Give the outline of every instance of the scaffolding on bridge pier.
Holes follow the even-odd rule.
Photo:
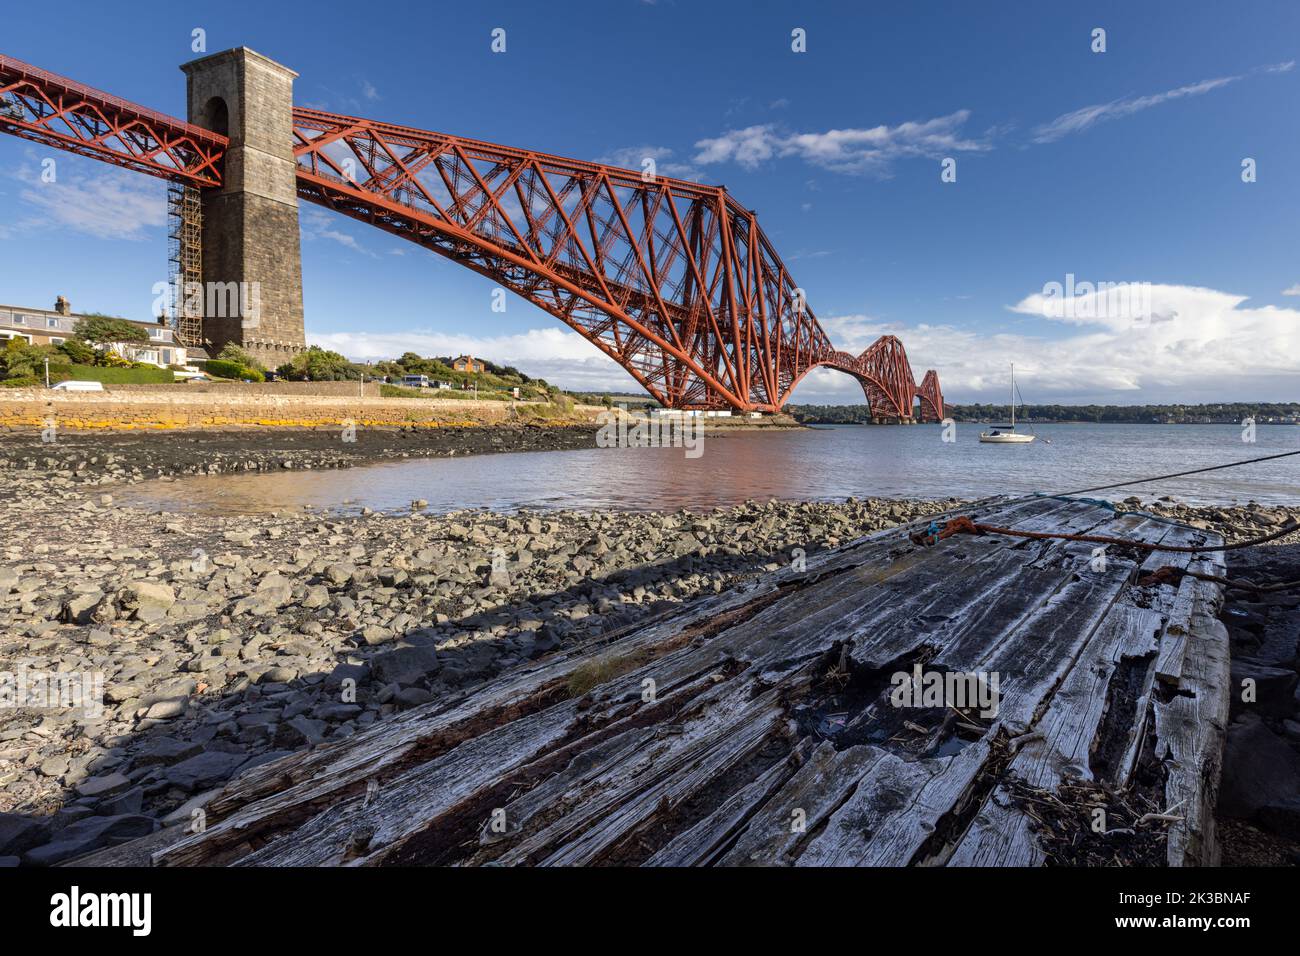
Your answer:
[[[169,221],[168,244],[172,298],[171,320],[177,341],[188,349],[203,346],[202,313],[202,212],[200,191],[195,187],[175,182],[169,184],[168,197],[168,211]]]

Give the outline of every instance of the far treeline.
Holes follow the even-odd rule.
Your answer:
[[[1262,423],[1272,422],[1300,423],[1300,402],[1282,403],[1260,403],[1235,402],[1227,403],[1184,405],[1027,405],[1017,407],[1017,420],[1052,422],[1153,424],[1184,424],[1239,423],[1248,417]],[[788,405],[785,410],[802,424],[869,424],[871,419],[868,405]],[[977,404],[961,405],[947,404],[947,416],[958,422],[1002,422],[1008,417],[1006,404]]]

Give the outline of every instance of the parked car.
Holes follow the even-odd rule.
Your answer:
[[[403,385],[409,387],[430,387],[430,381],[427,375],[404,375],[402,381]]]
[[[98,381],[67,380],[55,384],[51,387],[56,390],[75,391],[103,391],[103,384]]]

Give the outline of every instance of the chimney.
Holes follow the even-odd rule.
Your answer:
[[[71,314],[70,302],[65,297],[61,295],[56,297],[55,310],[58,314],[66,316]]]

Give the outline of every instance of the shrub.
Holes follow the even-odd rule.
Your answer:
[[[66,340],[55,348],[60,351],[74,363],[87,365],[96,363],[98,354],[95,349],[83,340],[75,337]]]
[[[265,366],[246,351],[234,343],[227,343],[221,350],[216,359],[233,363],[245,369],[265,372]]]
[[[44,383],[40,380],[33,376],[27,375],[11,378],[7,378],[0,382],[0,388],[14,388],[38,386]]]
[[[172,383],[175,375],[170,370],[148,365],[141,367],[106,367],[75,364],[69,367],[69,378],[82,381],[97,381],[107,384],[153,384]],[[53,370],[50,379],[53,381]]]
[[[0,379],[11,379],[32,377],[42,382],[44,371],[44,361],[56,352],[48,346],[34,345],[19,337],[13,337],[8,340],[0,351]]]
[[[310,346],[276,369],[277,376],[290,380],[333,381],[356,381],[362,378],[362,370],[348,360],[341,354],[323,349],[318,346]]]

